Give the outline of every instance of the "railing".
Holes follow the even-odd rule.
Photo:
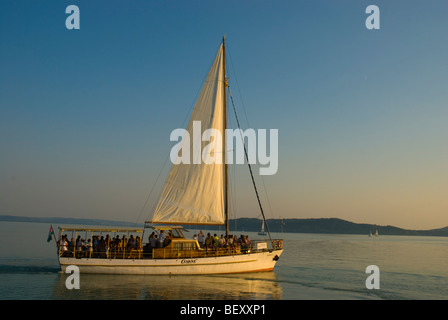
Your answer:
[[[113,250],[115,249],[109,250],[103,250],[97,251],[86,249],[88,250],[76,250],[70,249],[64,250],[60,247],[58,248],[59,256],[61,257],[84,258],[122,259],[141,259],[143,256],[143,249],[131,249]]]
[[[171,259],[175,258],[180,259],[188,259],[204,257],[211,257],[246,254],[263,252],[281,249],[283,245],[282,240],[272,240],[272,249],[268,248],[268,241],[252,241],[249,246],[236,245],[228,247],[213,247],[209,248],[205,247],[190,249],[175,249],[171,247],[163,248],[154,248],[147,250],[142,248],[138,249],[127,249],[115,248],[108,250],[99,250],[101,251],[91,249],[83,250],[62,250],[61,246],[58,249],[60,257],[69,257],[81,259],[86,258],[97,259],[95,258],[106,259]]]

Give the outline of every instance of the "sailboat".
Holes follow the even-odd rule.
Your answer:
[[[266,236],[268,234],[265,232],[264,225],[264,221],[262,221],[261,231],[257,233],[259,234],[258,235]]]
[[[195,164],[173,163],[172,167],[151,220],[145,222],[144,228],[85,228],[59,227],[60,233],[58,247],[58,256],[62,271],[66,271],[68,266],[76,265],[81,273],[168,275],[220,274],[265,271],[272,271],[283,250],[283,240],[272,240],[269,231],[269,240],[247,242],[235,240],[232,244],[204,245],[193,239],[187,239],[184,234],[187,230],[181,225],[225,225],[226,238],[230,238],[229,227],[229,190],[228,167],[226,161],[227,149],[225,139],[221,146],[222,150],[214,149],[213,156],[222,157],[222,161]],[[225,63],[225,36],[209,71],[185,131],[193,137],[193,130],[198,121],[204,129],[213,128],[224,134],[227,124],[227,111],[226,90],[228,86]],[[263,229],[265,224],[265,219],[249,163],[252,180],[263,217]],[[143,243],[148,237],[147,229],[152,232],[147,244]],[[194,143],[189,141],[183,139],[181,143]],[[202,150],[207,142],[202,141]],[[74,243],[68,239],[76,239]],[[193,159],[198,155],[192,154]]]

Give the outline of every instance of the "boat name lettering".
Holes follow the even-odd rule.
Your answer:
[[[182,261],[181,259],[181,264],[189,264],[196,263],[197,261],[197,259],[183,259]]]

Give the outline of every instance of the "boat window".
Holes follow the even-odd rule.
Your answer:
[[[181,230],[175,229],[173,229],[172,232],[172,237],[175,238],[183,238],[183,234],[179,231]]]

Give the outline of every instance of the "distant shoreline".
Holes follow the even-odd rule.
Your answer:
[[[384,226],[372,224],[360,224],[336,218],[318,218],[314,219],[283,219],[284,224],[282,229],[281,219],[267,219],[267,224],[270,232],[299,233],[345,234],[362,234],[366,235],[373,234],[378,230],[379,235],[436,236],[444,236],[448,237],[448,227],[438,229],[424,230],[412,230],[404,229],[392,226]],[[35,217],[0,215],[0,221],[11,222],[27,222],[57,224],[84,225],[112,226],[135,227],[142,227],[143,224],[121,221],[97,219],[66,218],[60,217]],[[259,232],[261,227],[261,220],[256,218],[241,218],[229,220],[231,229],[243,230],[233,232]],[[207,230],[219,230],[219,226],[212,226],[207,226]],[[185,225],[185,228],[198,228],[195,226]]]

